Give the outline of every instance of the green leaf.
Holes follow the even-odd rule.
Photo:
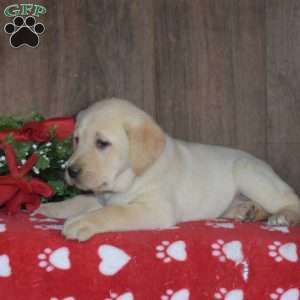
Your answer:
[[[42,154],[39,158],[39,159],[35,165],[36,168],[40,170],[44,170],[50,167],[50,159],[46,157],[43,155]]]
[[[19,161],[23,159],[26,159],[32,151],[31,146],[32,148],[32,144],[31,142],[28,142],[24,143],[15,143],[14,142],[13,147],[16,153],[16,156]]]
[[[13,145],[12,144],[14,143],[14,139],[12,135],[13,134],[8,134],[5,138],[5,143]]]
[[[0,130],[9,129],[17,129],[21,127],[22,127],[23,123],[22,121],[17,119],[18,118],[10,117],[6,117],[2,116],[1,118],[0,116]]]
[[[65,185],[64,181],[60,180],[49,180],[48,183],[54,190],[56,194],[62,196],[64,193],[65,189]]]
[[[31,117],[30,118],[31,121],[38,121],[36,122],[44,121],[45,119],[43,116],[37,113],[32,113]]]
[[[30,142],[19,142],[15,141],[12,135],[10,134],[6,136],[5,141],[6,143],[11,145],[15,151],[16,157],[19,163],[24,159],[28,159],[26,158],[33,153],[32,144],[34,143]]]

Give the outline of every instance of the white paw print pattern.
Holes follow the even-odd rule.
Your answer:
[[[208,226],[215,228],[232,229],[236,228],[235,227],[234,223],[226,222],[206,222],[205,225]]]
[[[58,219],[48,218],[37,218],[32,216],[32,217],[29,218],[31,222],[36,222],[41,223],[45,222],[52,223],[56,223],[60,221]]]
[[[134,300],[134,295],[130,292],[126,292],[120,295],[119,295],[116,293],[110,292],[110,296],[109,298],[105,298],[105,300]]]
[[[0,255],[0,277],[7,277],[11,276],[12,273],[10,264],[10,260],[8,256],[9,255],[4,254],[2,255]]]
[[[186,243],[183,241],[179,240],[171,243],[168,241],[162,241],[160,245],[156,246],[156,257],[161,260],[165,263],[169,263],[173,260],[182,262],[187,260]]]
[[[299,300],[300,293],[298,288],[292,288],[285,291],[281,288],[277,288],[275,292],[270,294],[270,299],[275,300]]]
[[[105,244],[98,247],[98,254],[101,260],[100,265],[99,263],[98,269],[100,273],[106,276],[112,276],[116,274],[121,270],[128,264],[131,259],[131,258],[126,252],[121,249],[114,246]]]
[[[2,223],[0,225],[0,233],[7,231],[6,230],[6,224]]]
[[[238,264],[242,263],[244,261],[244,257],[242,249],[242,245],[240,241],[233,241],[225,243],[223,240],[220,239],[211,245],[212,251],[212,255],[218,258],[220,262],[225,262],[227,259],[232,261]]]
[[[55,297],[51,297],[50,300],[76,300],[75,297],[69,296],[71,297],[59,298]]]
[[[34,228],[44,230],[57,230],[61,231],[63,228],[63,224],[52,224],[55,223],[61,222],[57,219],[49,218],[37,218],[32,216],[31,218],[30,216],[30,221],[31,221],[38,224],[33,224]]]
[[[274,241],[273,244],[272,244],[268,246],[269,252],[269,256],[273,258],[276,262],[281,262],[284,260],[286,260],[290,262],[294,262],[294,263],[298,261],[297,247],[295,243],[287,243],[283,244],[279,241]]]
[[[289,232],[289,227],[285,226],[272,226],[264,225],[266,226],[261,226],[262,229],[267,230],[272,232],[277,231],[283,233],[289,233],[290,231]]]
[[[171,289],[167,289],[164,295],[161,296],[161,300],[189,300],[190,295],[190,291],[189,290],[184,288],[185,289],[181,289],[175,292]]]
[[[54,270],[54,269],[67,270],[71,268],[71,264],[70,262],[69,255],[70,253],[68,248],[66,247],[61,247],[53,251],[52,249],[48,248],[44,249],[43,253],[40,253],[38,256],[39,264],[38,262],[39,267],[43,268],[48,272],[50,272]]]
[[[44,230],[56,230],[61,231],[63,228],[63,224],[41,224],[37,225],[34,225],[34,228]]]
[[[214,295],[214,299],[219,300],[243,300],[244,298],[244,294],[242,290],[240,289],[236,289],[229,291],[225,288],[220,288]]]

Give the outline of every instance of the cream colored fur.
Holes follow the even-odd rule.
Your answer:
[[[300,202],[293,189],[277,176],[269,165],[247,153],[229,148],[190,143],[174,139],[163,132],[157,124],[144,112],[128,102],[117,99],[108,99],[96,103],[79,115],[75,135],[80,140],[68,165],[78,165],[82,171],[77,179],[72,181],[67,174],[69,183],[94,192],[94,196],[79,196],[61,203],[45,204],[37,211],[51,217],[67,218],[63,231],[66,238],[83,241],[100,232],[167,228],[179,222],[221,217],[226,212],[227,216],[235,217],[235,213],[228,213],[228,209],[236,195],[240,193],[252,200],[270,214],[269,223],[274,224],[298,223],[300,219]],[[108,141],[112,144],[103,150],[98,150],[95,144],[98,138]]]

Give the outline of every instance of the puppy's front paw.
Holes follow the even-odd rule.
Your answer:
[[[64,236],[68,239],[76,240],[81,241],[85,241],[89,239],[95,234],[92,224],[89,223],[84,217],[80,218],[76,217],[78,218],[72,218],[66,221],[64,225],[63,232],[62,232]]]
[[[60,214],[55,205],[55,203],[48,203],[46,204],[41,204],[40,207],[35,210],[32,214],[32,215],[41,214],[48,217],[53,218],[60,218]]]

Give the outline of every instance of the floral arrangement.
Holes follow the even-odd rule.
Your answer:
[[[74,128],[74,119],[70,117],[62,118],[54,118],[46,120],[40,114],[33,114],[28,118],[6,117],[0,117],[0,205],[5,207],[9,213],[15,213],[24,207],[31,212],[39,206],[40,202],[57,201],[77,195],[79,192],[75,187],[69,186],[64,182],[64,170],[66,166],[66,162],[72,153],[72,135]]]

